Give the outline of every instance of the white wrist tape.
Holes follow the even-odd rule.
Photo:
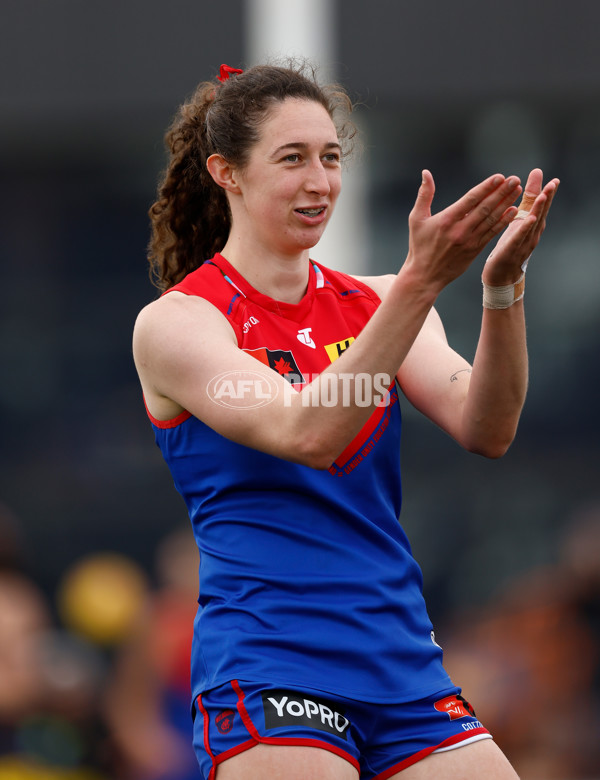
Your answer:
[[[491,286],[483,283],[483,307],[490,309],[504,309],[508,308],[524,297],[525,281],[525,273],[524,271],[517,282],[513,284],[502,286]]]
[[[483,307],[490,309],[504,309],[508,308],[524,297],[525,281],[525,276],[527,268],[531,255],[521,264],[522,274],[516,283],[503,286],[491,286],[482,281],[483,287]]]

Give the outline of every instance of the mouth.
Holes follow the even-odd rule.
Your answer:
[[[298,213],[309,218],[313,217],[317,217],[325,213],[326,207],[322,206],[323,207],[303,208],[299,208],[295,210]]]

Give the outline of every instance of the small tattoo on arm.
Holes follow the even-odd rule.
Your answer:
[[[458,371],[451,375],[450,380],[452,382],[457,381],[458,377],[458,373],[459,374],[463,372],[471,373],[473,369],[469,368],[467,369],[462,369]]]

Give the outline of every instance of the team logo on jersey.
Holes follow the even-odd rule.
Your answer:
[[[262,692],[262,696],[265,719],[265,726],[267,730],[296,725],[306,726],[330,733],[347,740],[347,732],[350,722],[344,715],[344,711],[335,703],[310,695],[310,698],[301,693],[287,690],[268,690]]]
[[[349,347],[351,343],[355,340],[354,337],[350,337],[342,341],[336,342],[332,344],[325,345],[325,349],[329,358],[332,363],[339,358],[344,351]]]
[[[217,728],[221,734],[225,734],[232,730],[235,712],[230,709],[226,709],[217,714],[215,721]]]
[[[305,384],[305,380],[299,369],[292,352],[287,350],[273,350],[265,348],[251,350],[247,349],[243,350],[264,364],[268,366],[285,378],[293,385]]]
[[[452,695],[436,702],[434,706],[436,710],[449,716],[450,720],[454,720],[466,717],[476,717],[473,707],[461,695]]]

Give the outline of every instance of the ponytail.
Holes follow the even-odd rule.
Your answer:
[[[149,211],[152,228],[152,235],[148,254],[151,278],[159,289],[164,290],[175,284],[225,245],[230,227],[230,215],[226,194],[213,180],[206,168],[206,160],[212,152],[207,149],[206,115],[216,89],[212,83],[201,83],[190,101],[182,105],[166,134],[165,141],[171,159],[158,190],[158,198]]]

